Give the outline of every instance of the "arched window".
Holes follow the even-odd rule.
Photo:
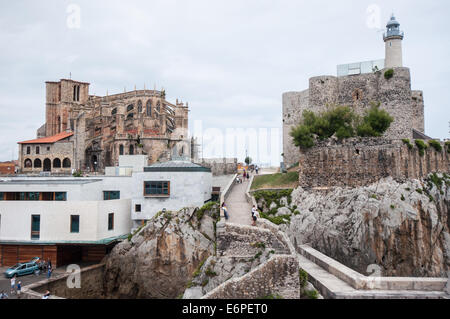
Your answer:
[[[134,105],[132,104],[127,107],[127,112],[133,111],[134,109]]]
[[[134,155],[134,146],[132,145],[130,145],[129,150],[129,155]]]
[[[44,171],[46,172],[50,172],[51,170],[51,160],[47,158],[46,160],[45,158],[43,165],[44,163],[43,167],[44,165]]]
[[[61,160],[59,158],[55,158],[53,161],[53,167],[56,168],[61,168]]]
[[[125,146],[121,145],[119,147],[119,155],[124,155],[124,147]]]
[[[161,105],[159,101],[158,100],[156,108],[159,113],[161,111],[160,108]]]
[[[71,168],[71,162],[69,158],[65,158],[63,161],[63,168]]]
[[[115,116],[117,113],[117,108],[114,108],[111,113],[112,116]]]
[[[142,102],[140,99],[137,104],[138,106],[138,113],[142,113]]]
[[[42,163],[40,159],[35,159],[34,164],[34,168],[40,168],[42,167]]]
[[[126,119],[128,120],[132,120],[134,117],[134,113],[129,113],[131,114],[128,114]]]
[[[32,163],[31,159],[26,159],[24,162],[24,167],[27,168],[32,168]]]
[[[38,146],[36,146],[36,154],[40,154],[40,147]]]
[[[152,115],[152,104],[151,100],[148,100],[146,106],[146,115],[149,117],[153,116]]]
[[[27,155],[31,154],[31,148],[29,145],[27,148],[26,154],[27,152]]]

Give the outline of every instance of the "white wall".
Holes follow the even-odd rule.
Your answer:
[[[144,173],[136,173],[132,176],[134,180],[132,184],[133,190],[132,207],[132,220],[138,220],[151,219],[157,213],[164,209],[171,211],[177,211],[186,207],[202,207],[205,201],[211,199],[212,185],[212,174],[209,172],[146,172]],[[144,181],[170,181],[170,196],[166,198],[143,197],[144,187]],[[135,204],[141,204],[142,209],[140,213],[135,212]]]
[[[130,206],[130,199],[126,200],[106,201],[74,201],[70,202],[28,201],[0,201],[1,226],[0,233],[0,240],[5,241],[31,241],[31,215],[40,215],[40,241],[58,241],[96,241],[104,239],[128,234],[131,229],[131,224],[129,208]],[[70,215],[80,215],[80,233],[70,233]],[[115,213],[114,231],[108,231],[108,213]]]

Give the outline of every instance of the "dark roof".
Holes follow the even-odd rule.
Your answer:
[[[434,139],[430,137],[421,132],[420,132],[415,129],[413,129],[413,139],[431,140]]]

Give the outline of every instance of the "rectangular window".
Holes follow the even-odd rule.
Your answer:
[[[104,191],[104,200],[116,200],[120,199],[120,191]]]
[[[146,181],[148,182],[144,182],[144,196],[148,196],[150,197],[154,196],[157,197],[161,196],[166,197],[170,196],[170,182],[166,181]]]
[[[135,207],[135,212],[141,212],[141,205],[140,204],[136,204]]]
[[[4,193],[2,192],[0,192],[0,200],[4,200]]]
[[[32,215],[31,226],[31,239],[34,240],[39,240],[40,238],[40,215]]]
[[[66,201],[67,199],[67,193],[65,192],[56,192],[55,195],[55,201]]]
[[[78,215],[71,215],[71,223],[70,225],[71,233],[79,233],[79,226],[80,216]]]
[[[114,213],[110,213],[108,216],[108,230],[113,230],[114,228]]]
[[[39,155],[40,153],[40,148],[38,145],[36,148],[36,154]]]

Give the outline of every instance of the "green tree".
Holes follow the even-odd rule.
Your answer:
[[[248,165],[250,165],[252,162],[252,160],[248,155],[245,159],[245,163]]]

